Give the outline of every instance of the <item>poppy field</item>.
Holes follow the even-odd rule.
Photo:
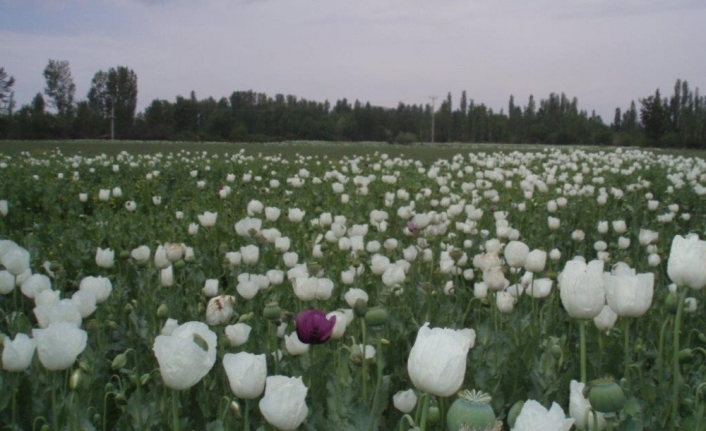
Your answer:
[[[706,430],[706,319],[703,305],[706,269],[706,161],[701,157],[658,153],[638,149],[538,148],[524,150],[476,148],[418,158],[372,146],[362,155],[301,152],[207,151],[168,147],[148,153],[85,154],[58,150],[0,154],[0,335],[2,355],[0,378],[0,428],[10,430],[533,430]]]

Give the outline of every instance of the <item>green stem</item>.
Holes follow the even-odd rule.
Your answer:
[[[629,366],[631,361],[631,357],[630,338],[629,334],[630,328],[630,321],[626,318],[623,323],[624,329],[624,370],[623,377],[628,378],[629,376]]]
[[[58,383],[57,381],[59,372],[54,370],[53,374],[52,379],[53,380],[51,393],[52,401],[52,424],[55,429],[59,429],[58,412],[56,402],[56,388]]]
[[[673,370],[672,374],[673,378],[672,397],[671,415],[670,430],[675,430],[678,421],[679,391],[681,383],[681,378],[678,354],[679,354],[680,346],[679,340],[680,334],[681,318],[683,311],[685,299],[688,292],[687,288],[680,287],[678,297],[678,305],[674,323],[673,342],[673,353],[672,362]]]
[[[177,390],[173,390],[172,395],[172,423],[173,421],[172,429],[175,431],[180,431],[179,410],[179,393]]]
[[[13,372],[13,383],[12,389],[11,408],[11,423],[13,427],[18,425],[16,423],[17,404],[17,400],[16,400],[18,388],[19,383],[17,378],[14,374],[18,374]]]
[[[663,372],[664,364],[664,341],[665,337],[666,329],[671,319],[667,318],[664,322],[661,328],[659,339],[658,356],[657,361],[658,385],[658,389],[662,391],[664,383],[663,380],[664,370]]]
[[[365,349],[366,351],[366,325],[365,321],[362,317],[360,320],[361,325],[362,353],[362,374],[361,372],[362,380],[362,395],[364,402],[367,400],[367,363]]]
[[[245,402],[244,423],[244,430],[246,431],[250,431],[250,419],[249,415],[250,405],[250,400],[246,399]]]
[[[422,409],[422,414],[420,422],[420,431],[426,431],[426,426],[429,407],[430,403],[430,399],[431,395],[427,393],[424,393],[423,396],[425,397],[424,402]]]
[[[378,397],[381,390],[383,370],[382,351],[382,343],[380,338],[377,343],[376,356],[376,361],[377,375],[375,391],[372,404],[371,411],[371,415],[370,430],[372,431],[374,428],[376,413],[376,408],[378,401]]]
[[[586,361],[586,346],[585,323],[583,320],[579,320],[580,344],[580,352],[581,380],[582,384],[587,382]]]

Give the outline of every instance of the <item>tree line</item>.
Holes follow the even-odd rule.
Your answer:
[[[700,96],[698,88],[692,90],[687,81],[677,80],[671,97],[662,97],[659,88],[654,94],[639,100],[639,109],[634,100],[624,111],[617,107],[612,123],[606,124],[600,116],[580,109],[577,98],[555,93],[537,101],[532,94],[522,107],[510,96],[507,108],[497,111],[468,97],[464,90],[455,104],[449,92],[436,109],[435,103],[407,104],[400,102],[396,108],[380,107],[358,101],[338,100],[334,103],[313,101],[282,94],[272,96],[252,91],[234,91],[229,97],[198,99],[193,91],[188,97],[177,96],[174,101],[155,99],[141,112],[137,113],[137,74],[123,65],[95,73],[85,99],[76,101],[75,88],[68,61],[50,60],[43,72],[47,86],[30,103],[15,110],[14,91],[15,79],[0,66],[0,139],[84,139],[109,138],[145,140],[238,141],[258,142],[286,140],[380,141],[404,144],[415,142],[458,142],[539,143],[557,145],[582,144],[706,148],[706,97]]]

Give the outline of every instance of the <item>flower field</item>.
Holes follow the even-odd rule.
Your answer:
[[[0,154],[0,324],[2,344],[0,423],[7,430],[569,430],[706,430],[706,319],[703,306],[706,276],[706,160],[631,149],[535,149],[527,151],[472,150],[438,158],[421,159],[387,154],[374,148],[365,155],[252,154],[248,151],[171,150],[166,145],[162,152],[82,155],[58,152]]]

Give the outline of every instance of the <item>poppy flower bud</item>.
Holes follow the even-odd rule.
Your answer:
[[[516,420],[520,413],[524,405],[524,401],[520,400],[520,401],[515,402],[510,409],[508,413],[507,420],[508,425],[512,428],[514,427]]]
[[[157,314],[158,318],[163,319],[168,317],[169,315],[169,309],[167,305],[163,303],[159,306],[157,310]]]
[[[367,311],[367,300],[362,298],[360,298],[355,301],[353,308],[354,312],[357,317],[363,317],[366,315]]]
[[[80,368],[79,368],[75,370],[74,370],[71,375],[69,381],[69,387],[72,391],[76,390],[79,386],[81,382],[82,372]]]
[[[121,353],[116,356],[113,360],[111,365],[111,369],[114,370],[119,369],[125,366],[127,361],[127,356],[123,353]]]

